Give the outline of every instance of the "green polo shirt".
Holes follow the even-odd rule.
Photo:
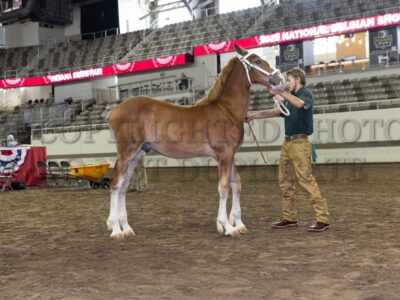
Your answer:
[[[290,92],[295,96],[299,98],[305,102],[305,105],[301,108],[297,108],[288,102],[287,100],[284,102],[290,112],[290,116],[285,116],[285,136],[291,136],[299,134],[304,134],[311,135],[313,132],[313,96],[311,91],[307,88],[303,86],[296,92]]]

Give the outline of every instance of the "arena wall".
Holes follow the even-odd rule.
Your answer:
[[[314,133],[311,137],[311,141],[316,144],[318,158],[317,163],[329,164],[334,163],[349,163],[400,162],[400,108],[333,113],[319,114],[314,116]],[[81,163],[85,164],[108,161],[115,162],[115,145],[109,130],[87,130],[59,133],[54,133],[57,129],[51,128],[39,138],[32,136],[33,145],[46,145],[49,160],[68,160],[72,163]],[[284,137],[283,118],[273,118],[275,119],[256,120],[252,122],[252,126],[264,154],[272,165],[278,163],[280,147]],[[147,155],[146,166],[153,167],[202,166],[215,165],[212,158],[201,158],[181,160],[169,158],[151,152]],[[260,165],[264,164],[248,125],[245,124],[244,142],[236,157],[238,165]],[[68,127],[63,129],[68,132]]]

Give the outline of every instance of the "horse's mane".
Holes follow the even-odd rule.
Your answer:
[[[228,63],[222,70],[218,76],[214,84],[210,90],[207,96],[199,100],[195,103],[196,107],[198,105],[204,105],[214,101],[218,99],[222,91],[222,89],[232,69],[237,58],[236,57],[231,59]]]

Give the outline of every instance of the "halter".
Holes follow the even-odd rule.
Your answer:
[[[247,77],[250,84],[251,86],[252,84],[249,73],[253,69],[255,69],[270,78],[272,77],[280,71],[277,69],[276,69],[271,73],[270,73],[259,67],[255,65],[248,60],[248,57],[254,53],[249,53],[244,56],[238,56],[239,59],[245,68]]]
[[[240,61],[243,65],[245,69],[249,84],[252,85],[252,84],[249,73],[253,69],[255,69],[265,75],[269,77],[269,80],[279,72],[279,69],[275,69],[272,73],[270,73],[263,69],[255,65],[248,60],[248,57],[254,53],[252,53],[248,52],[245,56],[238,56],[238,57]],[[290,112],[283,102],[280,101],[283,99],[279,99],[282,97],[274,97],[274,100],[282,114],[286,116],[290,116]]]
[[[289,110],[282,101],[283,99],[284,98],[278,95],[275,95],[273,99],[276,105],[279,109],[282,114],[286,116],[290,116],[290,112]]]

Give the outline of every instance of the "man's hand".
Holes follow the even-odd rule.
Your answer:
[[[249,114],[245,117],[244,121],[246,122],[249,122],[255,119],[255,114]]]
[[[279,83],[281,84],[275,85],[271,85],[269,89],[269,91],[270,93],[276,95],[274,94],[279,94],[284,91],[286,87],[286,83],[284,82]]]

